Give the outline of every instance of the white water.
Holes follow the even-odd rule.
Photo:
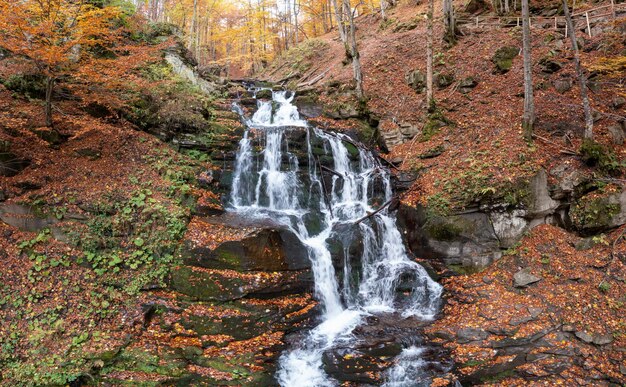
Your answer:
[[[326,350],[343,343],[349,343],[354,339],[350,333],[364,321],[364,317],[378,313],[398,313],[405,317],[413,316],[423,319],[432,319],[437,312],[442,287],[431,279],[422,266],[409,259],[394,218],[386,209],[355,226],[356,221],[372,212],[392,198],[389,172],[381,166],[369,152],[362,150],[352,157],[346,145],[350,141],[339,134],[331,134],[307,127],[308,173],[309,180],[305,182],[296,157],[290,152],[285,133],[291,127],[306,127],[306,121],[301,120],[295,106],[291,105],[294,95],[287,92],[273,92],[273,99],[280,106],[272,113],[272,102],[259,100],[257,112],[247,121],[248,129],[240,143],[233,181],[231,202],[233,210],[246,216],[269,217],[291,228],[308,248],[315,284],[315,293],[323,308],[322,323],[312,330],[301,343],[281,356],[277,377],[281,386],[330,386],[338,384],[322,370],[322,356]],[[346,257],[340,285],[327,241],[333,237],[340,237],[344,242],[344,251],[354,240],[362,241],[363,249],[359,267],[353,267]],[[317,160],[311,149],[312,136],[322,140],[327,154],[333,156],[333,168],[341,177],[333,175],[331,184],[327,187],[329,204],[325,199]],[[404,386],[401,372],[413,374],[411,367],[416,363],[414,353],[405,354],[406,350],[398,357],[396,365],[388,373],[387,386]],[[263,136],[263,152],[256,157],[253,151],[250,128]],[[312,215],[319,216],[322,227],[315,232],[310,231],[306,219]],[[408,283],[412,291],[401,297],[397,289],[401,284],[405,290]]]
[[[282,91],[272,91],[273,101],[257,100],[258,109],[254,114],[249,122],[249,126],[260,127],[278,127],[291,126],[306,127],[308,122],[300,119],[297,107],[291,104],[295,96],[294,92]]]

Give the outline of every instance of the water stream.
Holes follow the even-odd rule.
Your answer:
[[[230,210],[249,217],[270,218],[291,229],[308,249],[315,285],[315,294],[323,309],[320,323],[280,357],[277,378],[281,386],[338,386],[338,381],[324,371],[323,358],[325,352],[339,346],[350,347],[357,339],[353,333],[355,328],[365,325],[369,316],[393,315],[400,319],[428,320],[434,318],[439,306],[442,287],[430,278],[424,268],[409,258],[393,214],[386,209],[358,223],[393,197],[389,171],[367,150],[356,148],[347,136],[309,126],[292,103],[294,96],[292,92],[274,91],[272,101],[258,100],[258,109],[251,118],[244,118],[247,127],[238,150],[232,188]],[[426,363],[420,356],[421,348],[408,344],[387,371],[385,386],[414,386],[417,380],[426,380],[423,370]]]

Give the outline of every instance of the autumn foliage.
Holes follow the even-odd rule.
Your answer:
[[[96,7],[85,1],[61,0],[26,0],[22,1],[0,0],[0,46],[16,55],[28,59],[36,68],[39,73],[46,77],[46,126],[52,126],[52,94],[55,83],[64,75],[72,72],[85,64],[86,58],[94,56],[94,48],[107,46],[113,43],[116,37],[115,29],[112,28],[112,23],[119,14],[119,9],[115,7]]]

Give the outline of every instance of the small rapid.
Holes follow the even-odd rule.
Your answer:
[[[322,307],[321,322],[295,346],[284,352],[280,358],[277,379],[281,386],[331,386],[339,384],[323,369],[323,354],[336,346],[350,347],[355,340],[353,330],[365,324],[368,317],[385,314],[425,321],[433,319],[439,308],[442,287],[431,279],[423,267],[409,258],[393,213],[386,207],[373,216],[369,216],[393,198],[389,172],[369,151],[357,148],[347,136],[310,127],[299,115],[297,108],[292,104],[294,93],[274,90],[272,101],[258,100],[258,108],[251,118],[244,118],[246,130],[239,144],[232,186],[230,210],[247,217],[270,218],[291,229],[307,248],[315,283],[315,294]],[[386,386],[406,386],[404,379],[420,370],[419,348],[407,346],[387,373]],[[305,131],[306,154],[299,157],[290,150],[289,131]],[[337,244],[343,257],[337,257]],[[338,265],[342,271],[335,272]]]

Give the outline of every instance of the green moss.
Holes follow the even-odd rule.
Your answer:
[[[626,165],[618,160],[614,152],[602,145],[590,139],[584,139],[579,151],[584,161],[587,165],[596,167],[601,171],[610,175],[618,175],[622,172]]]
[[[570,210],[569,214],[574,226],[580,230],[588,230],[601,229],[609,227],[613,217],[621,211],[621,207],[619,203],[611,203],[608,196],[601,196],[599,197],[592,193],[580,199]]]
[[[453,240],[461,234],[462,228],[454,224],[444,221],[439,221],[430,223],[426,226],[426,230],[431,237],[437,240],[444,241],[449,241]]]
[[[359,151],[357,147],[353,144],[345,141],[343,141],[343,143],[347,150],[350,157],[353,158],[358,158],[359,154]]]
[[[492,61],[496,67],[496,71],[500,73],[504,73],[508,72],[511,68],[513,59],[519,54],[519,48],[517,47],[506,46],[498,49],[493,56]]]

